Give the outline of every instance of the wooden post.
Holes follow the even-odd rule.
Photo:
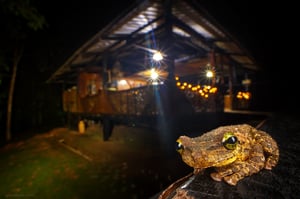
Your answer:
[[[113,128],[114,127],[114,123],[112,119],[108,117],[104,117],[103,120],[103,140],[106,141],[107,141],[112,134]]]
[[[176,110],[177,102],[175,95],[175,87],[176,89],[175,80],[175,70],[174,55],[172,54],[172,50],[168,51],[168,55],[164,61],[165,64],[166,62],[168,75],[163,87],[161,88],[160,92],[162,103],[162,114],[160,114],[160,118],[158,119],[160,127],[159,128],[161,131],[161,142],[167,155],[171,155],[174,151],[174,144],[176,140],[177,133],[175,132],[177,123],[176,124],[176,119],[178,114],[178,110]],[[167,49],[172,49],[173,43],[173,32],[172,28],[173,24],[172,17],[172,0],[166,0],[164,5],[165,11],[165,19],[166,23],[164,29],[166,37],[163,44],[169,48]]]

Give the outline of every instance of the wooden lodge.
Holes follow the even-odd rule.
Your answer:
[[[128,121],[128,118],[151,117],[167,112],[171,114],[190,114],[210,112],[221,112],[225,109],[240,108],[247,109],[249,97],[248,86],[252,83],[250,79],[259,69],[252,57],[235,38],[231,35],[206,12],[197,1],[189,0],[147,0],[131,5],[83,45],[48,79],[48,83],[61,83],[66,88],[63,94],[63,110],[82,119],[86,117],[96,117],[105,123],[104,131],[110,131],[113,121]],[[153,55],[160,52],[162,60],[154,60]],[[206,72],[211,72],[211,76],[206,76]]]

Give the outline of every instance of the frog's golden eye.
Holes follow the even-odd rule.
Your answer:
[[[232,150],[236,148],[238,141],[237,137],[231,132],[228,132],[224,134],[222,141],[223,146],[227,149]]]
[[[183,153],[182,152],[184,148],[184,147],[179,139],[178,141],[177,139],[176,144],[177,142],[176,151],[178,151],[179,153]]]

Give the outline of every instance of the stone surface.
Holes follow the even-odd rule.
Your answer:
[[[178,188],[174,190],[170,193],[160,198],[164,199],[185,198],[247,198],[297,198],[300,194],[300,156],[297,154],[300,154],[300,118],[294,116],[282,114],[275,114],[267,119],[265,123],[259,128],[262,130],[267,132],[277,141],[280,151],[280,158],[276,167],[272,171],[263,170],[258,173],[243,179],[235,186],[231,186],[223,182],[217,182],[212,180],[209,175],[212,168],[206,169],[204,172],[183,181]],[[162,194],[160,193],[155,196],[152,199],[158,198]]]

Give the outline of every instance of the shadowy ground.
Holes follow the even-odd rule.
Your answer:
[[[115,127],[111,138],[107,141],[103,141],[100,124],[90,124],[85,133],[81,134],[75,130],[71,130],[66,128],[56,128],[44,133],[38,134],[30,138],[10,143],[0,148],[0,177],[1,181],[0,192],[0,198],[66,198],[70,199],[91,198],[112,198],[116,199],[121,198],[143,199],[152,197],[159,192],[178,179],[190,173],[192,169],[183,163],[179,156],[176,152],[170,155],[164,152],[160,136],[160,132],[147,128],[131,127],[120,125]],[[295,175],[299,178],[299,169],[291,166],[289,172],[282,170],[283,167],[279,167],[280,176],[284,175],[285,172],[290,175]],[[261,118],[254,118],[250,117],[243,123],[248,123],[255,126],[261,121]],[[281,160],[281,164],[288,166],[290,161],[297,162],[290,159],[297,150],[289,152],[289,160]],[[192,134],[196,133],[198,128],[199,134],[203,133],[203,128],[196,125],[193,128]],[[285,147],[291,147],[295,145],[284,145],[285,141],[288,143],[289,138],[284,138],[284,143],[280,142],[280,146]],[[284,128],[279,131],[284,132]],[[292,184],[296,181],[290,181]],[[235,123],[239,123],[238,119]],[[234,122],[230,120],[227,122]]]

